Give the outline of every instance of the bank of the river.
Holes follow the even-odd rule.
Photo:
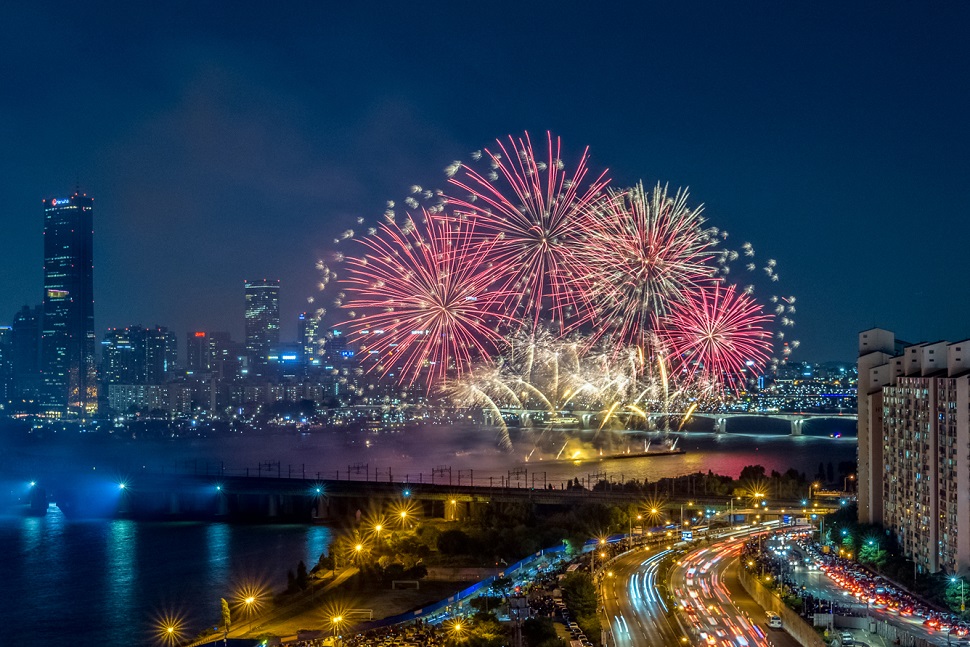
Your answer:
[[[66,627],[71,629],[74,645],[109,647],[150,643],[155,618],[179,612],[193,628],[219,621],[219,597],[226,597],[247,580],[258,580],[279,591],[286,586],[286,573],[302,560],[311,567],[334,536],[329,527],[296,525],[280,526],[68,520],[54,507],[45,518],[0,516],[0,551],[7,556],[3,573],[5,605],[0,605],[0,619],[9,643],[58,644]],[[514,467],[527,465],[531,473],[543,473],[549,482],[584,477],[603,468],[525,462],[522,449],[511,455],[492,450],[480,451],[483,439],[453,438],[434,428],[404,447],[387,438],[376,437],[373,447],[335,445],[333,436],[262,437],[166,442],[55,443],[51,445],[5,448],[0,454],[0,473],[5,489],[13,488],[32,472],[55,472],[67,465],[85,464],[121,478],[143,467],[156,468],[180,462],[244,465],[267,463],[338,470],[345,474],[349,464],[364,463],[371,469],[392,469],[395,475],[431,471],[435,466],[450,465],[454,476],[461,470],[474,470],[475,478],[506,474]],[[617,478],[653,479],[708,470],[737,477],[744,465],[757,464],[782,472],[791,467],[812,476],[820,463],[856,461],[855,439],[695,433],[680,437],[685,455],[620,461],[604,469]]]

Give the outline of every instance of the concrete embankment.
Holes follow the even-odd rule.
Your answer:
[[[755,601],[765,609],[776,613],[781,619],[785,629],[790,635],[804,647],[825,647],[825,643],[813,627],[792,610],[788,608],[780,598],[747,571],[742,565],[738,567],[738,577],[742,586]]]

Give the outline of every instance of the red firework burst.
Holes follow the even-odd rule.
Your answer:
[[[716,267],[710,262],[716,239],[703,225],[702,207],[688,208],[686,190],[669,197],[666,187],[656,186],[651,193],[645,192],[641,183],[626,193],[616,193],[590,213],[585,225],[589,235],[583,253],[588,259],[590,294],[604,333],[611,327],[616,345],[644,347],[655,319],[669,312],[671,303],[683,301],[685,293],[713,279]]]
[[[497,283],[486,265],[491,243],[475,238],[472,225],[459,226],[454,220],[424,212],[424,225],[418,225],[409,217],[401,227],[392,221],[383,225],[378,235],[360,241],[369,250],[362,256],[348,259],[348,299],[343,305],[351,314],[350,328],[361,344],[361,352],[374,363],[368,368],[386,374],[397,371],[401,383],[412,384],[423,374],[426,381],[443,378],[450,369],[460,375],[476,357],[490,357],[501,337],[494,329],[495,322],[509,318],[496,307],[506,298],[507,292]]]
[[[575,326],[589,318],[585,258],[580,252],[585,236],[581,223],[583,215],[595,201],[602,199],[602,192],[609,180],[605,178],[605,171],[587,183],[588,147],[570,172],[561,157],[561,141],[548,133],[546,149],[539,157],[533,149],[529,134],[525,132],[524,138],[515,139],[509,136],[507,144],[498,139],[494,150],[485,149],[484,156],[490,163],[490,170],[483,175],[468,167],[462,167],[461,176],[450,179],[452,186],[468,192],[465,198],[450,196],[447,201],[459,216],[464,216],[476,223],[479,232],[494,243],[491,254],[499,280],[513,289],[507,298],[506,307],[519,313],[521,319],[537,325],[542,315],[550,316],[564,332],[568,320]]]
[[[661,337],[668,346],[675,369],[685,374],[689,379],[699,378],[737,389],[745,384],[746,374],[756,374],[768,360],[771,347],[771,335],[766,326],[774,317],[770,314],[765,314],[760,304],[746,294],[736,292],[734,287],[718,283],[703,287],[691,293],[688,300],[672,304],[669,315],[660,319],[658,326]]]

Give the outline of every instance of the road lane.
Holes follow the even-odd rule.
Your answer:
[[[690,644],[723,647],[797,647],[798,643],[786,631],[767,628],[765,611],[743,589],[737,579],[737,563],[744,537],[723,539],[707,547],[696,549],[684,556],[671,572],[670,585],[686,622],[689,626]]]
[[[676,647],[682,645],[681,638],[683,634],[656,588],[661,576],[657,569],[670,551],[663,547],[654,547],[649,549],[638,548],[619,557],[611,563],[603,575],[601,620],[607,632],[607,644],[611,647]]]

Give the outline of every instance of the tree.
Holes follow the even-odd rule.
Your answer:
[[[301,590],[306,589],[308,582],[307,570],[305,565],[303,561],[301,560],[298,565],[295,579],[295,583],[297,587]]]
[[[469,537],[465,532],[455,529],[443,531],[438,537],[437,542],[437,548],[442,554],[449,555],[460,555],[469,554],[471,542]]]
[[[551,618],[532,618],[525,620],[522,626],[522,633],[529,647],[538,647],[546,644],[553,645],[558,638],[554,622]]]
[[[967,598],[967,594],[970,593],[970,589],[963,580],[962,578],[949,578],[944,594],[944,599],[949,608],[960,613],[964,617]]]
[[[221,606],[221,625],[224,630],[224,637],[229,633],[231,618],[229,604],[225,598],[220,598]]]
[[[335,570],[335,560],[332,554],[328,554],[325,553],[320,556],[317,566],[320,570]]]
[[[597,604],[597,596],[592,577],[589,573],[576,571],[565,576],[561,582],[561,587],[565,604],[577,617],[595,615]]]
[[[766,475],[766,471],[764,467],[760,465],[750,465],[743,468],[739,476],[739,481],[752,481],[765,479]]]

